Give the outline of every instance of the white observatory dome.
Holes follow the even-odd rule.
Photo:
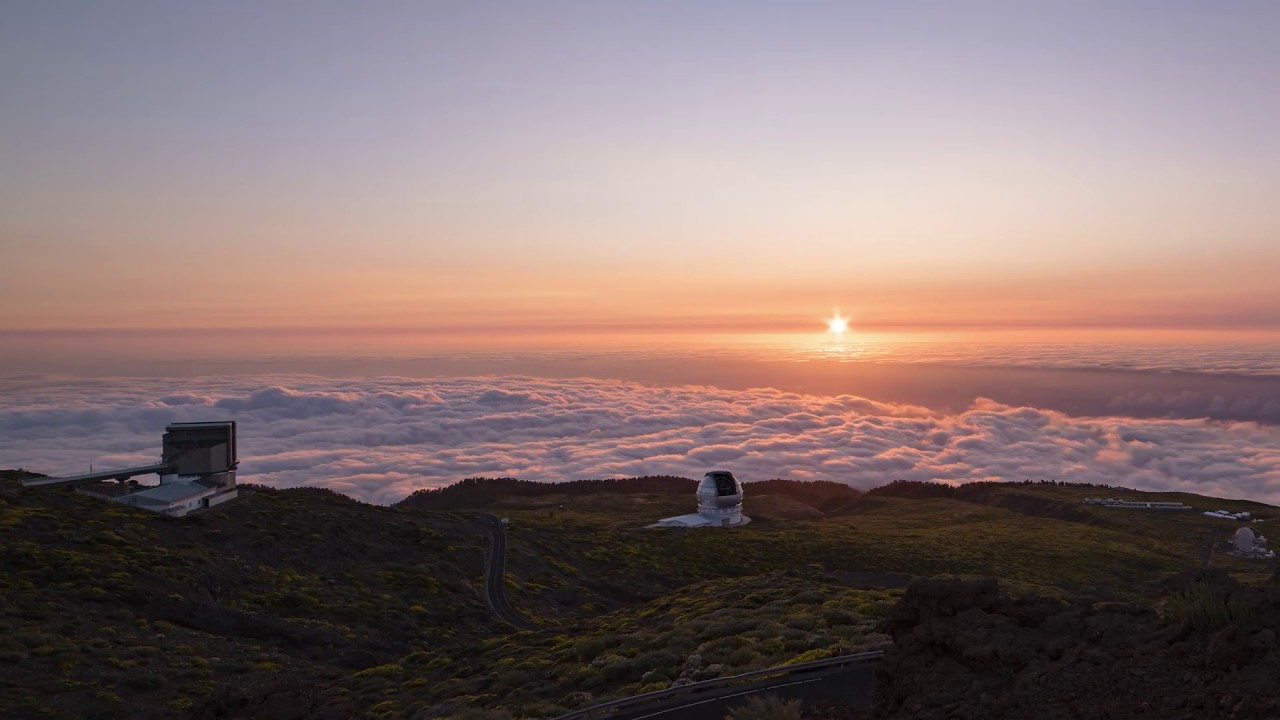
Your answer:
[[[1255,548],[1256,542],[1255,533],[1253,529],[1248,527],[1241,527],[1236,532],[1234,538],[1234,542],[1236,550],[1242,552],[1250,552]]]
[[[696,493],[699,514],[715,520],[720,524],[736,525],[742,521],[742,511],[743,495],[742,486],[729,471],[713,471],[707,473],[699,484]]]

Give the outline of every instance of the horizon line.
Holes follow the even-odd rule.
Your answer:
[[[351,324],[317,325],[273,324],[269,325],[165,326],[0,327],[0,336],[111,335],[171,335],[192,336],[213,333],[256,335],[261,334],[319,335],[325,334],[374,335],[457,335],[504,334],[522,336],[574,335],[598,336],[716,334],[731,335],[765,335],[769,334],[830,335],[820,321],[753,324],[702,321],[680,324],[641,322],[628,324],[615,322],[548,324],[533,326],[522,324],[355,325]],[[962,322],[940,323],[864,322],[850,327],[845,336],[852,337],[872,332],[895,333],[943,332],[1110,331],[1214,332],[1280,333],[1280,325],[1253,322],[1176,324],[1155,322],[1095,322],[1091,323],[1014,321],[1006,323]]]

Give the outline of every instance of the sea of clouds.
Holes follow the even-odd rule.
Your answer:
[[[1255,376],[1280,376],[1280,343],[1273,339],[1249,341],[1206,341],[1181,343],[1129,341],[1111,342],[1025,342],[935,341],[864,343],[851,338],[848,342],[818,344],[786,353],[792,359],[823,359],[975,366],[1074,369],[1117,369],[1160,372],[1185,372]]]
[[[340,380],[291,374],[221,378],[76,378],[29,374],[0,380],[0,466],[58,475],[156,460],[164,427],[169,422],[229,419],[239,422],[241,480],[281,487],[321,485],[369,502],[393,503],[417,489],[437,487],[471,476],[506,476],[543,481],[664,474],[693,477],[713,468],[728,468],[745,481],[775,478],[835,480],[864,489],[898,479],[947,481],[1054,479],[1252,499],[1280,504],[1280,427],[1245,422],[1079,417],[1028,407],[1011,407],[980,398],[962,412],[949,413],[851,396],[815,396],[769,389],[727,390],[705,387],[658,387],[594,379],[550,380],[519,376],[439,379],[387,378]]]

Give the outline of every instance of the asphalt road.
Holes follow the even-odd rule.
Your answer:
[[[490,536],[490,550],[487,563],[485,592],[486,600],[493,611],[499,618],[518,629],[536,629],[536,625],[516,613],[508,601],[505,591],[505,574],[506,532],[499,519],[495,516],[485,514],[481,516],[488,520]]]

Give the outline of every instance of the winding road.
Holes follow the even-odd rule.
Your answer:
[[[505,622],[520,630],[536,629],[538,626],[516,613],[508,601],[505,591],[505,571],[506,537],[505,528],[498,517],[487,514],[480,515],[488,522],[490,535],[490,547],[487,561],[485,591],[486,601],[495,614]]]

